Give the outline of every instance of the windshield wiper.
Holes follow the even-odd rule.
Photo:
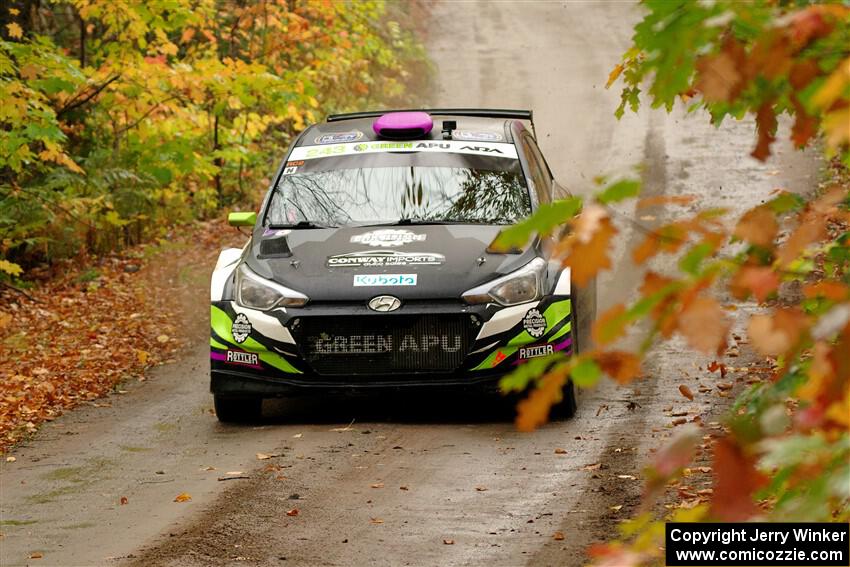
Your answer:
[[[309,220],[303,220],[293,224],[273,224],[268,227],[274,229],[318,229],[339,228],[331,225],[321,225]]]

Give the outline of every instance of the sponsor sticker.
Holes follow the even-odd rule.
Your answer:
[[[492,365],[493,368],[502,362],[507,358],[503,351],[499,350],[494,358]]]
[[[363,244],[375,247],[395,247],[404,245],[412,242],[423,241],[427,238],[425,234],[416,234],[408,230],[400,229],[381,229],[350,237],[350,242],[355,243]]]
[[[289,175],[293,174],[297,172],[298,168],[297,166],[288,166],[283,170],[282,175]]]
[[[363,137],[363,132],[359,131],[352,131],[348,132],[330,133],[319,136],[315,140],[315,144],[336,144],[357,141]]]
[[[259,366],[259,361],[258,354],[235,350],[228,350],[226,354],[226,358],[225,362],[232,364],[255,366]]]
[[[545,319],[538,309],[534,308],[528,310],[522,321],[524,329],[534,338],[538,338],[544,334],[547,325]]]
[[[288,166],[301,166],[305,164],[304,160],[297,160],[295,161],[290,161],[285,164]]]
[[[517,155],[515,145],[508,143],[472,139],[470,140],[445,140],[441,141],[429,140],[394,142],[362,142],[340,143],[317,146],[300,146],[295,148],[290,157],[294,160],[304,160],[345,155],[388,152],[422,152],[453,153],[490,156],[516,159]]]
[[[458,352],[462,347],[462,338],[458,335],[441,335],[431,334],[419,335],[407,334],[394,339],[393,335],[379,334],[343,335],[330,335],[325,332],[318,336],[307,338],[315,354],[381,354],[395,351],[402,352],[417,352],[421,353],[436,352]]]
[[[526,359],[545,356],[554,353],[554,346],[551,344],[545,344],[541,345],[532,345],[520,348],[518,355],[520,359]]]
[[[411,253],[395,251],[379,251],[356,252],[327,257],[327,267],[343,267],[347,266],[362,267],[411,266],[416,265],[439,265],[445,263],[445,258],[442,254],[428,253]]]
[[[496,132],[482,131],[454,130],[452,133],[452,137],[457,140],[483,141],[494,142],[502,141],[502,135]]]
[[[392,286],[415,286],[417,283],[417,274],[358,274],[354,276],[353,283],[354,287],[369,287]]]
[[[252,326],[246,315],[240,312],[236,317],[232,324],[231,331],[234,341],[240,344],[245,342],[252,331]]]

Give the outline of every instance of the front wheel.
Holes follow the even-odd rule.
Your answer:
[[[571,379],[564,388],[562,395],[562,400],[558,403],[552,406],[550,413],[550,418],[554,420],[557,419],[568,419],[573,417],[577,410],[577,401],[575,388]]]
[[[219,395],[214,395],[214,405],[216,414],[219,421],[225,423],[243,423],[256,421],[262,416],[262,398],[250,397],[227,397]]]

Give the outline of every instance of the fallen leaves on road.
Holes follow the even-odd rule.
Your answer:
[[[688,386],[683,384],[678,387],[679,391],[682,395],[683,396],[689,400],[693,401],[694,399],[694,395]]]
[[[299,510],[298,508],[294,508],[287,511],[286,510],[286,515],[290,517],[294,517],[299,515]]]
[[[588,471],[595,471],[600,469],[601,467],[601,463],[592,463],[594,464],[589,464],[584,466],[581,470]]]
[[[477,486],[476,485],[475,490],[479,492],[483,492],[488,490],[488,488],[484,486]]]
[[[556,531],[553,535],[553,539],[557,541],[561,541],[565,539],[564,533],[560,531]]]
[[[65,410],[108,394],[123,380],[142,377],[145,369],[177,357],[186,340],[208,332],[206,319],[188,314],[208,312],[208,272],[221,247],[239,242],[242,238],[218,220],[184,227],[180,233],[186,236],[170,235],[158,245],[153,244],[131,248],[123,254],[88,260],[79,258],[32,275],[41,280],[27,291],[28,297],[7,289],[0,291],[0,318],[11,320],[7,326],[0,326],[0,451],[5,450],[23,436],[36,430],[40,423],[54,419]],[[130,262],[142,268],[133,273],[124,270]]]
[[[43,554],[40,552],[32,552],[29,556],[30,559],[39,559],[43,558]]]
[[[370,523],[375,524],[383,524],[384,522],[384,520],[380,518],[371,518],[370,521]]]
[[[443,544],[448,545],[452,545],[455,543],[453,539],[443,539]]]
[[[120,499],[120,505],[127,505],[129,502],[128,498],[124,496],[123,495]]]
[[[181,493],[175,497],[173,501],[178,503],[187,502],[192,500],[192,498],[190,494],[183,492],[185,493]]]
[[[562,448],[558,447],[560,448],[555,448],[554,451],[555,454],[567,454],[567,451],[563,448]]]
[[[258,460],[266,460],[282,456],[281,454],[267,454],[259,452],[255,455]]]
[[[370,485],[371,488],[376,489],[380,489],[384,488],[384,483],[380,482],[381,483],[375,483]]]

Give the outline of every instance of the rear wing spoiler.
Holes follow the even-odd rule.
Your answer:
[[[433,115],[450,115],[474,117],[510,119],[526,120],[530,122],[532,130],[534,132],[533,114],[532,110],[498,109],[454,108],[441,108],[439,109],[412,109],[368,111],[340,114],[332,114],[327,117],[327,122],[336,122],[353,119],[372,118],[377,118],[389,112],[424,112]]]

